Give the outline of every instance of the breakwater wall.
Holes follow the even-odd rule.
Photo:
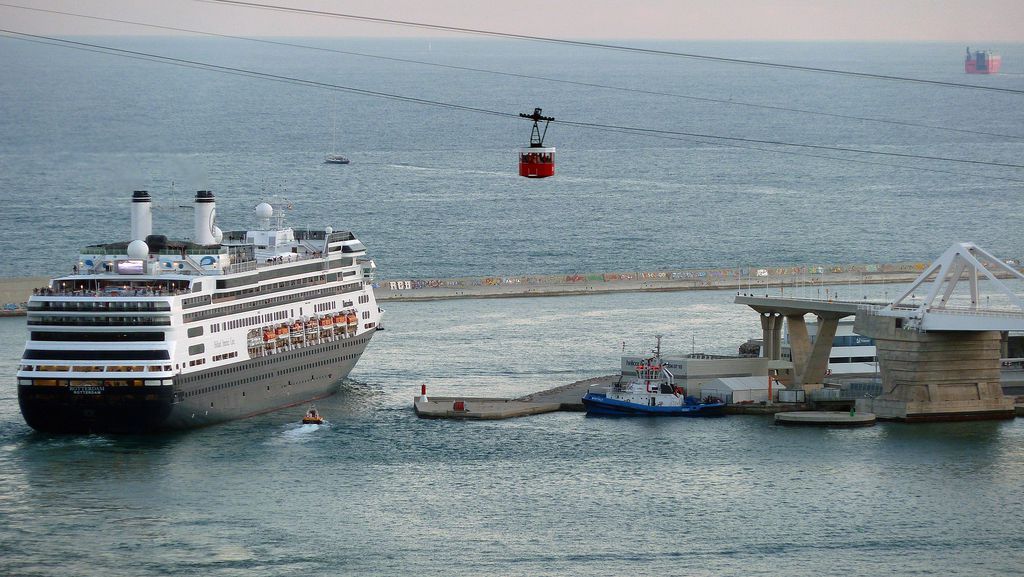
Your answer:
[[[425,279],[395,279],[379,280],[374,283],[377,299],[381,301],[407,301],[464,298],[489,298],[594,294],[621,292],[704,290],[729,289],[755,293],[795,286],[829,286],[911,282],[930,264],[925,262],[904,262],[899,263],[814,265],[687,269],[658,271],[638,271],[544,275],[487,276]],[[48,279],[44,277],[0,279],[0,306],[7,315],[25,314],[24,304],[35,288],[46,286]]]
[[[872,284],[913,281],[928,265],[925,261],[900,263],[789,266],[783,267],[748,267],[616,272],[554,275],[531,275],[385,280],[375,282],[375,292],[379,301],[405,301],[462,298],[490,298],[536,296],[551,296],[621,292],[701,290],[730,289],[756,292],[790,286],[860,284]]]

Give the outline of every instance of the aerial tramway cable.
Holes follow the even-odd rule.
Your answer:
[[[520,117],[516,114],[457,104],[350,87],[335,84],[189,60],[71,40],[32,34],[0,28],[0,33],[7,34],[8,38],[35,42],[50,45],[173,65],[309,87],[347,92],[355,94],[513,119]],[[658,129],[611,125],[598,123],[560,120],[563,125],[642,136],[707,138],[727,141],[795,147],[873,155],[1016,168],[1024,168],[1024,165],[921,155],[793,143]],[[937,172],[932,169],[903,165],[885,165],[893,167]],[[996,179],[1024,182],[1018,179],[989,176]],[[821,157],[843,161],[856,159]],[[773,152],[799,154],[795,152],[779,150]],[[755,147],[749,147],[756,150],[765,150]],[[734,144],[730,146],[747,148]],[[987,175],[971,175],[982,177]]]
[[[647,54],[652,55],[711,61],[721,63],[746,65],[796,71],[831,74],[858,78],[915,83],[955,88],[979,90],[1024,95],[1024,90],[971,84],[851,71],[740,59],[620,45],[503,32],[367,16],[237,0],[195,0],[200,2],[337,18],[391,25],[430,29],[465,34],[481,35],[514,39]]]
[[[842,119],[977,135],[1024,140],[1024,136],[948,127],[897,120],[850,115],[756,103],[626,87],[539,76],[503,71],[392,57],[297,43],[217,33],[200,30],[89,15],[63,11],[17,5],[0,2],[0,6],[52,14],[180,32],[279,46],[425,66],[509,77],[601,89],[711,103]]]

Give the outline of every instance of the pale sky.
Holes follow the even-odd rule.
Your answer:
[[[1024,0],[556,0],[353,0],[252,0],[259,3],[529,35],[579,39],[778,40],[939,41],[989,45],[1024,42]],[[0,0],[5,3],[242,36],[395,37],[451,35],[432,30],[384,25],[215,4],[194,0]],[[150,35],[170,32],[0,6],[0,28],[43,35]]]

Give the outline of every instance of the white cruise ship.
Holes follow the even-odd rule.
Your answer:
[[[215,223],[215,196],[209,191],[196,192],[193,239],[179,242],[152,233],[151,196],[145,191],[134,192],[131,205],[131,241],[85,247],[72,274],[51,280],[48,287],[37,289],[28,301],[28,341],[17,374],[19,404],[27,424],[40,431],[132,433],[195,427],[261,413],[331,395],[355,365],[381,322],[372,287],[373,261],[364,258],[366,249],[351,232],[288,229],[269,203],[257,205],[255,229],[222,233]]]

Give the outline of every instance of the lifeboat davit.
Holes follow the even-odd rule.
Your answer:
[[[290,326],[290,331],[292,339],[293,345],[302,341],[303,335],[303,325],[301,321],[296,321]]]
[[[541,178],[553,176],[555,168],[555,147],[544,147],[543,141],[549,124],[555,118],[543,116],[541,108],[536,108],[532,114],[519,113],[522,118],[533,119],[530,146],[519,150],[519,172],[520,176],[531,178]],[[539,125],[540,120],[545,122],[543,131],[541,131]]]

